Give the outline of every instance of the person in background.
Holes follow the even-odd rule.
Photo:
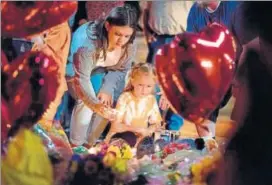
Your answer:
[[[231,31],[235,38],[237,45],[237,62],[241,53],[243,44],[249,41],[253,38],[252,34],[245,31],[241,25],[240,18],[241,2],[235,1],[219,1],[214,0],[210,1],[196,1],[190,10],[187,21],[187,30],[185,31],[199,33],[202,29],[212,23],[216,22],[225,26]],[[220,108],[224,107],[228,102],[232,95],[232,89],[231,86],[221,103],[218,107],[201,126],[196,126],[199,136],[204,137],[204,136],[211,137],[215,137],[215,123],[216,123]]]
[[[119,96],[124,86],[126,73],[130,68],[135,55],[136,49],[133,43],[135,38],[137,22],[137,16],[135,10],[129,7],[125,6],[123,7],[117,7],[112,10],[105,20],[91,21],[81,26],[74,34],[72,40],[69,57],[70,68],[67,68],[66,73],[66,77],[70,94],[77,100],[73,110],[70,127],[70,140],[73,145],[80,145],[87,144],[92,145],[101,134],[105,128],[106,124],[98,121],[94,121],[93,113],[96,113],[106,119],[106,121],[112,118],[113,114],[112,109],[114,97]],[[90,80],[94,70],[99,68],[104,71],[103,80]],[[95,93],[94,86],[95,82],[100,87],[97,94]]]
[[[42,117],[37,123],[48,132],[55,132],[52,130],[60,130],[63,134],[63,139],[68,142],[68,139],[65,134],[58,119],[54,119],[57,112],[58,107],[61,103],[62,98],[64,93],[67,89],[67,86],[65,78],[65,72],[68,55],[71,38],[71,33],[70,28],[67,21],[62,23],[47,30],[41,34],[32,38],[34,44],[32,50],[35,51],[39,51],[43,52],[54,59],[58,65],[59,69],[58,68],[59,78],[59,86],[57,90],[55,100],[51,103],[49,107],[45,112]]]
[[[163,45],[170,43],[176,34],[182,33],[186,30],[187,18],[190,9],[193,3],[192,1],[151,1],[146,3],[146,7],[143,12],[143,24],[144,32],[148,47],[149,53],[148,51],[147,62],[150,63],[154,63],[154,56],[158,48]],[[158,96],[162,93],[158,93],[157,99],[158,99],[160,107],[163,113],[165,119],[167,123],[167,128],[170,130],[179,130],[183,124],[183,118],[176,114],[174,114],[172,110],[168,109],[170,105],[166,105],[161,102],[167,102],[162,98],[164,97]],[[157,86],[157,92],[159,89]]]
[[[99,19],[105,19],[108,14],[109,14],[112,9],[119,6],[123,6],[124,5],[124,1],[87,1],[85,6],[86,8],[87,17],[87,21],[93,21]]]
[[[214,184],[231,185],[253,185],[257,184],[268,185],[272,184],[271,173],[272,157],[272,148],[270,147],[271,139],[271,133],[272,125],[270,124],[271,116],[271,108],[272,100],[271,96],[272,90],[272,47],[271,26],[267,23],[271,20],[272,14],[271,10],[272,2],[260,2],[254,1],[252,2],[244,2],[241,20],[244,21],[240,23],[245,25],[245,29],[257,35],[255,38],[245,45],[240,60],[240,67],[237,72],[237,80],[240,85],[241,93],[239,97],[240,108],[235,120],[238,126],[237,130],[233,135],[228,144],[223,159],[223,163],[218,172],[218,178]]]
[[[87,22],[87,14],[85,4],[86,6],[86,1],[78,1],[78,7],[76,12],[70,17],[69,21],[69,25],[71,28],[72,32],[74,32],[78,27]]]
[[[1,37],[1,47],[7,57],[8,61],[10,62],[26,52],[30,51],[33,45],[33,41],[32,43],[31,39],[19,38],[11,38]]]

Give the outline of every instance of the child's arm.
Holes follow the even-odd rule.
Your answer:
[[[163,120],[162,121],[161,113],[160,113],[158,105],[154,96],[154,101],[153,106],[151,112],[151,114],[149,118],[149,122],[151,125],[149,128],[152,130],[150,131],[154,131],[160,128],[161,128],[161,124]]]
[[[119,98],[117,102],[116,108],[117,114],[115,121],[111,122],[111,126],[108,134],[105,140],[107,141],[116,133],[125,132],[123,131],[128,131],[135,132],[135,129],[132,127],[128,125],[124,124],[124,117],[126,110],[129,99],[129,97],[127,93],[122,93]]]

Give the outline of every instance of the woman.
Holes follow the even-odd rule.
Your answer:
[[[137,22],[137,16],[135,10],[125,6],[126,7],[117,7],[112,10],[105,20],[101,21],[90,22],[83,25],[74,33],[70,50],[69,62],[67,76],[69,91],[73,97],[77,100],[76,104],[73,110],[70,127],[70,139],[72,144],[77,145],[81,145],[87,142],[87,131],[94,112],[107,119],[110,119],[114,117],[111,107],[113,102],[113,97],[118,96],[121,92],[125,82],[125,76],[131,65],[136,49],[132,44],[135,38]],[[97,96],[95,95],[94,86],[94,81],[90,82],[90,76],[96,68],[101,68],[107,72],[103,78],[103,83]],[[95,134],[94,129],[91,128],[90,135]],[[73,62],[73,69],[71,69],[71,62]],[[97,127],[91,124],[91,127],[95,128]]]

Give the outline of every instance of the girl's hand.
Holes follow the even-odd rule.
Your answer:
[[[166,99],[165,95],[162,94],[162,95],[159,102],[159,107],[164,111],[168,109],[169,109],[170,105],[168,100]]]
[[[111,107],[113,103],[112,99],[112,95],[106,94],[108,93],[99,92],[97,96],[97,97],[100,101],[102,103],[107,106]]]

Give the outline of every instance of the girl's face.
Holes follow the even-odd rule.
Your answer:
[[[138,75],[131,81],[133,88],[133,94],[137,97],[143,97],[152,94],[153,91],[155,86],[155,81],[153,76],[149,74],[140,74],[142,75]]]
[[[119,26],[111,25],[107,22],[106,21],[105,26],[108,32],[108,34],[109,48],[114,49],[120,48],[127,44],[132,35],[134,31],[133,28],[132,28],[128,26]]]

